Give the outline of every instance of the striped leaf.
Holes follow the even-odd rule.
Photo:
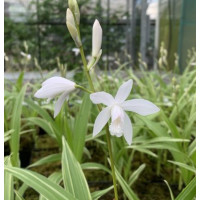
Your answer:
[[[62,180],[62,173],[60,172],[55,172],[49,176],[48,179],[55,183],[59,185]],[[43,196],[41,194],[39,200],[49,200],[47,199]]]
[[[78,161],[76,159],[71,150],[64,137],[62,139],[63,144],[62,159],[62,169],[63,179],[64,185],[66,190],[74,195],[77,199],[84,200],[92,200],[88,185],[80,165]]]
[[[43,158],[28,166],[28,168],[35,167],[49,163],[56,162],[61,160],[61,154],[59,153],[57,154],[55,154],[49,155]]]
[[[27,85],[24,85],[20,92],[16,98],[13,109],[12,117],[11,122],[11,129],[15,130],[14,131],[11,135],[10,144],[11,151],[12,153],[12,157],[11,159],[13,166],[19,166],[19,147],[20,137],[21,121],[22,105],[26,89]]]
[[[170,160],[167,161],[169,162],[183,168],[188,170],[194,173],[195,175],[196,171],[195,167],[188,165],[184,163],[174,161]]]
[[[20,194],[19,192],[15,190],[16,198],[18,200],[25,200]]]
[[[116,177],[118,181],[122,188],[122,189],[127,197],[128,197],[129,200],[139,200],[139,199],[136,194],[135,194],[131,188],[123,178],[120,174],[116,168],[115,167],[115,171]]]
[[[77,200],[73,195],[66,191],[60,186],[51,181],[47,178],[41,175],[34,172],[28,170],[15,167],[6,167],[4,168],[5,172],[9,173],[22,181],[26,184],[33,188],[35,190],[49,200]]]
[[[195,176],[192,180],[182,191],[176,198],[175,200],[193,200],[195,198],[196,194],[196,178]]]
[[[97,200],[104,195],[113,189],[113,186],[110,186],[110,187],[103,190],[97,191],[92,193],[92,198],[93,200]]]
[[[13,177],[10,173],[6,172],[4,174],[4,199],[7,200],[7,199],[10,200],[14,200],[14,190]],[[9,167],[13,166],[11,164],[10,156],[6,157],[4,159],[4,165]]]

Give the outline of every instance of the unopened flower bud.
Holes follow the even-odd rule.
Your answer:
[[[94,24],[93,25],[92,43],[92,55],[93,57],[97,57],[101,48],[102,40],[102,29],[100,25],[98,20],[95,20]]]
[[[77,29],[75,24],[74,17],[70,9],[68,7],[66,14],[66,24],[71,35],[77,47],[80,47],[82,45],[79,37]]]
[[[78,26],[80,22],[80,13],[78,5],[76,0],[69,0],[68,3],[70,9],[74,15],[76,23],[77,23]]]

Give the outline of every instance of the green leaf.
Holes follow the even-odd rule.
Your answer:
[[[171,199],[172,200],[174,200],[174,196],[170,186],[166,180],[164,180],[164,181],[168,188],[170,193]]]
[[[101,197],[107,193],[114,188],[112,187],[114,186],[110,186],[110,187],[103,190],[97,191],[92,193],[91,196],[92,194],[92,199],[95,200],[97,200]]]
[[[182,138],[178,130],[177,129],[176,125],[172,122],[174,121],[172,121],[168,118],[167,117],[164,113],[163,110],[161,113],[162,117],[168,126],[168,127],[171,131],[172,134],[174,138]]]
[[[59,185],[62,180],[62,173],[60,172],[55,172],[51,174],[48,178],[50,180],[55,183]],[[40,196],[39,200],[49,200],[47,199],[41,195]]]
[[[20,194],[19,192],[15,190],[16,198],[19,200],[25,200]]]
[[[122,189],[129,200],[139,200],[139,199],[136,194],[135,194],[131,188],[123,178],[116,168],[115,166],[115,171],[116,177],[120,185],[121,185]]]
[[[192,166],[190,166],[184,163],[173,161],[169,160],[167,161],[178,166],[186,169],[194,173],[196,173],[196,169]]]
[[[167,130],[163,128],[159,123],[155,122],[154,122],[150,120],[146,117],[141,116],[137,115],[137,119],[138,118],[144,122],[147,126],[153,133],[155,136],[162,137],[167,137],[168,135],[167,131],[165,131]]]
[[[20,200],[20,197],[22,197],[27,189],[30,187],[24,183],[22,185],[17,192],[20,196],[19,199],[16,195],[16,200]]]
[[[87,170],[102,170],[108,172],[110,175],[111,173],[111,172],[108,168],[103,165],[98,163],[88,162],[89,163],[85,163],[81,164],[82,169]]]
[[[13,177],[10,173],[6,172],[4,174],[4,199],[7,200],[7,199],[10,200],[14,200],[14,190]],[[4,158],[4,165],[7,166],[12,166],[10,156],[8,156]]]
[[[26,119],[29,121],[35,125],[36,125],[40,127],[50,136],[55,138],[54,130],[53,129],[50,122],[45,119],[44,119],[37,117],[31,117]]]
[[[20,91],[22,87],[24,78],[24,72],[21,72],[16,82],[15,86],[17,89],[17,91]]]
[[[139,145],[132,145],[125,148],[127,148],[133,149],[133,150],[148,154],[149,155],[153,157],[157,157],[157,155],[151,151],[146,148],[147,147],[142,147]]]
[[[58,143],[61,148],[61,142],[62,144],[61,138],[61,134],[59,129],[56,124],[54,120],[45,109],[43,109],[40,105],[36,104],[33,100],[27,98],[25,102],[29,105],[28,106],[38,113],[42,118],[36,117],[38,125],[39,126],[45,130],[49,134],[54,137],[56,137]],[[40,123],[42,122],[46,123],[43,125]],[[49,130],[50,127],[51,130]],[[46,127],[47,129],[45,129]],[[40,119],[42,120],[39,120]]]
[[[181,139],[177,138],[165,137],[155,137],[155,138],[144,141],[143,143],[147,144],[150,143],[157,143],[162,142],[160,143],[165,142],[163,143],[170,142],[168,143],[175,142],[189,142],[191,141],[187,139],[183,139],[179,138]]]
[[[62,173],[60,172],[55,172],[51,174],[48,178],[48,179],[57,184],[61,184],[60,183],[62,180]]]
[[[59,153],[57,154],[55,154],[49,155],[43,158],[28,166],[27,168],[35,167],[49,163],[60,161],[61,161],[61,154]]]
[[[71,150],[64,137],[62,139],[63,144],[62,159],[62,169],[63,179],[64,185],[66,190],[74,195],[77,199],[86,200],[92,200],[88,185],[82,170],[81,167],[79,163],[76,159]]]
[[[8,141],[9,139],[10,141],[11,135],[14,131],[13,129],[12,129],[4,133],[4,143]]]
[[[11,123],[11,129],[15,130],[14,131],[11,136],[10,142],[10,146],[12,154],[12,158],[11,159],[13,166],[19,166],[19,146],[20,138],[21,120],[22,106],[25,93],[27,85],[24,85],[20,92],[16,98],[13,109]]]
[[[175,200],[193,200],[195,198],[196,194],[196,177],[194,177],[190,183],[186,186],[176,198]]]
[[[54,122],[54,121],[47,111],[40,106],[41,105],[36,104],[33,100],[29,99],[27,99],[24,101],[28,104],[28,108],[29,107],[33,110],[37,112],[40,116],[50,122]]]
[[[73,195],[63,189],[63,188],[49,180],[49,179],[41,175],[34,172],[28,170],[15,167],[5,167],[5,172],[7,172],[16,177],[31,187],[39,193],[49,200],[77,200]]]
[[[87,133],[88,123],[89,116],[91,107],[91,102],[88,94],[85,94],[79,113],[77,115],[75,122],[73,133],[73,152],[76,157],[78,161],[81,161],[82,156],[85,143],[85,137]]]
[[[139,176],[142,172],[146,166],[147,165],[143,164],[141,165],[140,165],[138,169],[133,172],[130,176],[129,181],[129,186],[130,186],[137,180]]]

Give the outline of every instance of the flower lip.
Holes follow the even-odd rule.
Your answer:
[[[122,108],[116,103],[117,104],[114,104],[111,108],[111,117],[112,121],[109,127],[109,129],[112,135],[116,135],[118,137],[122,136],[123,132],[124,118],[124,112]]]
[[[124,112],[122,108],[118,105],[116,104],[117,105],[113,105],[111,108],[111,114],[112,122],[116,120],[118,120],[119,122],[119,120],[123,122],[124,118]]]

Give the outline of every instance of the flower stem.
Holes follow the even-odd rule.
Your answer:
[[[91,91],[89,91],[89,90],[85,88],[80,85],[75,85],[75,87],[80,89],[90,94],[93,92]]]
[[[94,92],[95,92],[94,86],[93,85],[92,80],[90,76],[89,72],[87,68],[87,63],[84,52],[82,45],[79,49],[80,49],[80,52],[84,67],[84,70],[86,74],[90,87],[93,93]]]
[[[109,154],[110,159],[111,163],[112,177],[113,181],[114,189],[115,200],[118,200],[118,197],[117,186],[115,173],[114,162],[112,151],[112,147],[111,144],[110,135],[109,131],[108,124],[106,126],[106,135],[108,148]],[[90,87],[90,89],[93,91],[91,92],[95,92],[95,90],[91,77],[87,68],[87,63],[84,52],[82,45],[81,47],[79,47],[82,60],[84,66],[84,70],[86,74]],[[101,110],[102,110],[100,105],[99,107],[98,105],[98,109]]]
[[[115,200],[118,200],[117,183],[116,178],[114,165],[114,161],[112,152],[112,148],[111,143],[109,130],[108,125],[107,123],[106,128],[106,134],[107,142],[109,153],[110,160],[111,164],[112,175],[114,188]]]

